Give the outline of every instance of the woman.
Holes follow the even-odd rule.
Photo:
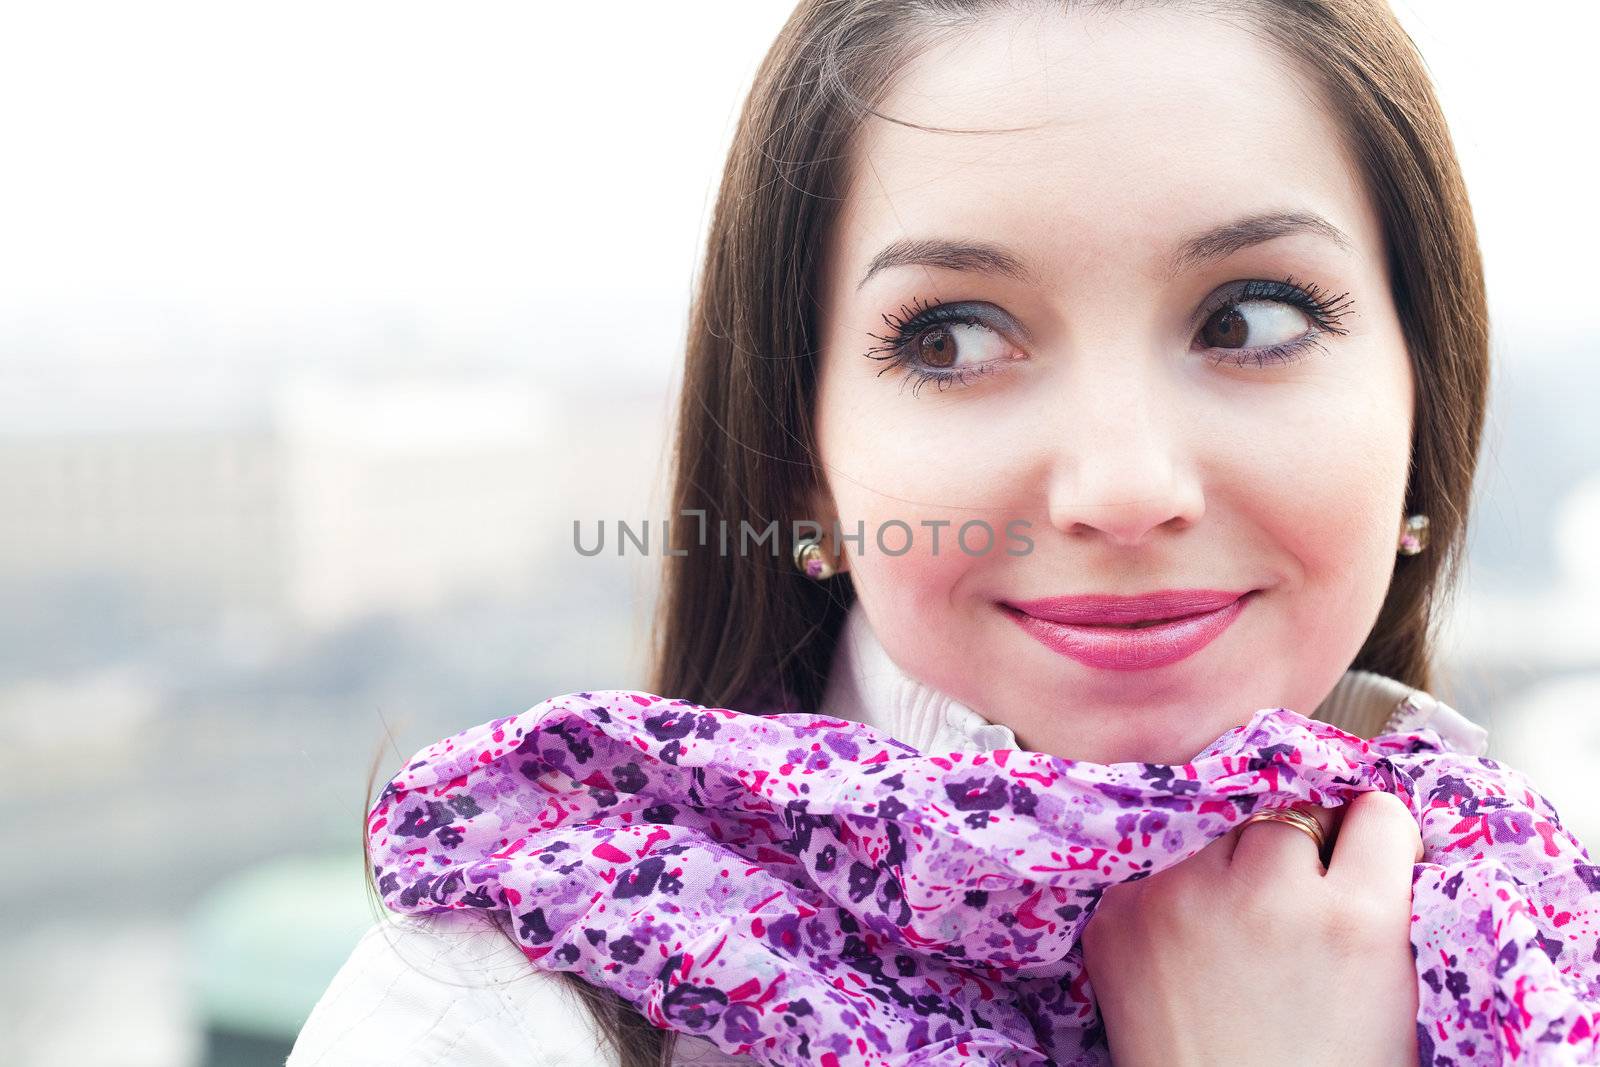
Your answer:
[[[920,752],[1024,750],[1092,764],[1185,765],[1265,708],[1302,709],[1360,739],[1424,722],[1468,753],[1482,752],[1482,732],[1429,698],[1432,624],[1456,577],[1488,388],[1486,306],[1474,228],[1449,136],[1418,56],[1382,0],[1185,4],[886,0],[802,0],[757,75],[727,164],[691,323],[676,448],[676,554],[667,557],[651,691],[712,708],[821,714],[864,723]],[[1298,804],[1312,819],[1251,818],[1161,872],[1106,889],[1077,948],[1095,1007],[1081,1062],[1375,1063],[1482,1062],[1491,1039],[1418,1026],[1418,963],[1408,937],[1419,820],[1394,794],[1373,788],[1338,805]],[[648,1020],[618,991],[527,968],[548,931],[494,930],[460,910],[414,916],[370,933],[309,1021],[289,1067],[326,1063],[617,1064],[747,1061],[679,1017]],[[719,550],[718,532],[780,524],[801,574],[763,551]],[[898,1062],[858,1042],[803,1061]],[[1040,1062],[961,1047],[977,1062]],[[823,537],[787,536],[796,520],[812,521]],[[602,735],[565,733],[575,752]]]

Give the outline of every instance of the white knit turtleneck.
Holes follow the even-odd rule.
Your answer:
[[[866,723],[923,752],[976,751],[1020,747],[1011,728],[992,722],[949,696],[908,676],[889,656],[870,625],[859,598],[849,608],[832,662],[821,708],[824,714]],[[1430,694],[1380,674],[1354,669],[1347,671],[1311,717],[1340,724],[1342,728],[1366,737],[1429,726],[1457,751],[1480,756],[1487,750],[1487,731]]]

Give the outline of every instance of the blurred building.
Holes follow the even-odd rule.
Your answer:
[[[301,375],[270,387],[264,394],[210,398],[205,419],[186,418],[180,405],[152,405],[147,393],[131,408],[110,392],[83,398],[37,427],[14,420],[0,437],[0,585],[17,601],[59,596],[65,586],[90,583],[136,604],[144,623],[158,627],[246,626],[264,619],[299,628],[333,628],[373,612],[422,612],[456,595],[501,595],[580,560],[571,547],[571,521],[643,519],[655,473],[638,465],[640,442],[662,440],[665,403],[659,395],[614,394],[594,402],[558,401],[524,378],[399,377],[374,380]]]
[[[0,583],[14,592],[72,581],[102,581],[143,603],[157,622],[183,625],[214,621],[226,611],[279,613],[283,608],[289,568],[282,439],[258,409],[215,413],[216,417],[186,426],[181,418],[166,423],[159,413],[130,427],[123,412],[98,411],[92,402],[42,428],[23,433],[13,421],[0,437]]]

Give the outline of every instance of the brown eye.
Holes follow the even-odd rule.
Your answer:
[[[1248,332],[1248,327],[1243,317],[1235,307],[1230,306],[1213,315],[1202,328],[1202,339],[1209,347],[1224,348],[1242,347]]]
[[[1200,337],[1207,348],[1234,349],[1246,347],[1258,347],[1283,344],[1305,334],[1309,326],[1305,313],[1284,303],[1264,300],[1249,300],[1225,306],[1212,315],[1202,327]]]
[[[1001,364],[1026,358],[1008,342],[1006,334],[979,315],[966,313],[961,306],[938,304],[910,309],[902,308],[905,317],[883,316],[893,332],[887,336],[870,335],[881,343],[866,352],[867,357],[905,370],[907,379],[920,386],[924,381],[937,381],[942,389],[949,384],[967,385],[968,378],[998,369]],[[1025,334],[1008,316],[994,308],[987,311]]]
[[[931,328],[919,336],[917,344],[919,360],[926,366],[934,368],[948,368],[956,362],[957,346],[948,326],[940,325]]]

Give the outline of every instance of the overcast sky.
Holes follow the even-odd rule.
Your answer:
[[[190,348],[249,353],[285,329],[367,340],[374,329],[410,329],[468,347],[541,324],[564,360],[627,347],[664,380],[680,332],[688,287],[733,115],[756,64],[792,5],[791,0],[603,4],[350,2],[50,3],[6,5],[0,37],[0,345],[18,352],[31,342],[88,360],[188,358]],[[1452,122],[1479,217],[1498,326],[1521,337],[1589,335],[1600,233],[1593,201],[1596,7],[1585,0],[1520,4],[1455,0],[1396,0],[1395,6],[1422,46]]]

